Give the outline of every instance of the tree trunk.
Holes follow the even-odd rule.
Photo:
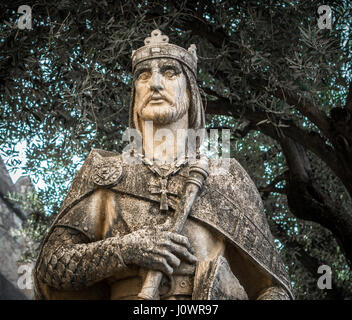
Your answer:
[[[350,266],[352,265],[352,215],[344,210],[339,204],[334,203],[329,195],[322,190],[314,181],[311,170],[309,160],[303,147],[289,138],[285,137],[280,139],[283,152],[286,158],[289,171],[286,189],[288,202],[291,212],[298,218],[318,223],[332,232],[336,238],[347,259]]]

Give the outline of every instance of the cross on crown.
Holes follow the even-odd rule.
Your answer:
[[[147,45],[152,45],[165,44],[169,42],[169,40],[168,36],[162,34],[160,30],[157,29],[153,31],[152,30],[151,37],[147,37],[144,41],[144,44]]]
[[[170,44],[168,36],[162,34],[160,30],[156,29],[157,30],[152,31],[150,37],[145,38],[144,42],[144,46],[136,50],[132,50],[132,71],[134,72],[137,65],[142,62],[150,59],[161,58],[169,58],[177,60],[181,63],[187,66],[193,73],[196,79],[197,71],[197,60],[196,47],[193,43],[187,50],[181,47],[174,44]]]

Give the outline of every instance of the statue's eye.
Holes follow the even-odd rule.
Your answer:
[[[176,76],[176,72],[172,69],[169,69],[164,72],[164,76],[167,78],[172,79]]]
[[[150,72],[143,72],[138,76],[138,80],[146,80],[150,78],[151,76]]]

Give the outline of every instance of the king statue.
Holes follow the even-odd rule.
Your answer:
[[[229,159],[227,169],[222,164],[222,159],[210,159],[200,151],[198,138],[193,160],[185,146],[191,145],[189,132],[196,132],[205,128],[205,116],[197,80],[197,62],[196,47],[192,44],[188,50],[169,43],[169,39],[157,29],[144,41],[145,45],[132,53],[133,85],[130,106],[130,129],[140,134],[140,148],[126,151],[121,154],[97,149],[91,151],[74,180],[55,220],[42,244],[34,271],[35,294],[37,299],[112,299],[210,300],[215,299],[246,300],[284,300],[293,299],[290,283],[269,229],[260,196],[250,177],[235,159]],[[158,140],[153,137],[160,132],[168,138]]]

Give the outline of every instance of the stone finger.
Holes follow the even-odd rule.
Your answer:
[[[187,237],[181,235],[176,233],[169,232],[168,235],[170,239],[178,244],[180,244],[184,246],[189,250],[192,251],[190,243]]]
[[[197,260],[196,256],[191,253],[188,249],[183,246],[177,244],[170,241],[167,241],[164,245],[168,248],[170,252],[174,253],[176,256],[182,260],[185,260],[193,264],[197,262]]]
[[[155,252],[166,259],[168,263],[171,267],[176,268],[180,265],[181,262],[179,258],[166,249],[159,249],[155,251]]]
[[[165,258],[158,256],[155,260],[155,269],[164,273],[170,276],[173,272],[173,268],[168,264],[166,258]]]

